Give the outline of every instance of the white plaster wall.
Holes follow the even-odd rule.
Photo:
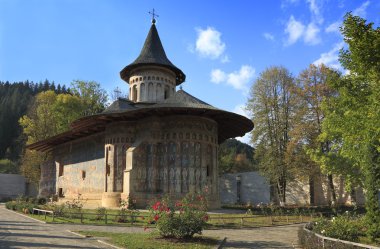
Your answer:
[[[231,174],[227,174],[223,175],[220,179],[220,198],[222,204],[233,204],[237,203],[237,176],[240,176],[241,186],[241,197],[240,203],[249,203],[253,204],[264,203],[270,203],[270,186],[267,180],[257,172],[245,172],[243,173]]]

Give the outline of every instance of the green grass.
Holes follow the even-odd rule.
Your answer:
[[[256,227],[271,226],[291,224],[303,222],[311,222],[311,216],[298,216],[292,215],[284,216],[269,216],[257,215],[235,214],[211,214],[208,224],[209,224],[208,228],[229,228],[252,227]],[[96,220],[96,214],[84,214],[82,221],[79,217],[75,218],[69,216],[63,217],[55,217],[53,222],[52,216],[47,216],[45,220],[45,215],[29,215],[32,217],[46,222],[63,223],[85,224],[102,225],[138,226],[142,227],[146,225],[146,218],[149,213],[143,212],[132,223],[129,217],[126,222],[122,223],[118,222],[115,216],[111,215],[117,213],[113,210],[108,212],[107,224],[104,218],[100,220]],[[89,212],[88,210],[84,210],[84,213]],[[243,216],[243,222],[241,221]]]
[[[118,233],[100,232],[92,231],[79,231],[78,233],[86,236],[90,236],[105,240],[110,243],[118,246],[130,249],[167,249],[171,248],[188,249],[194,248],[197,249],[207,249],[214,248],[218,244],[218,240],[214,238],[202,236],[194,236],[194,238],[189,240],[184,240],[166,239],[162,238],[156,233],[132,233],[134,234]]]

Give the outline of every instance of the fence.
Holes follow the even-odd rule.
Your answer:
[[[305,249],[380,249],[380,247],[373,246],[342,240],[332,238],[323,236],[312,231],[306,228],[306,225],[300,229],[299,234],[299,238],[300,242]]]

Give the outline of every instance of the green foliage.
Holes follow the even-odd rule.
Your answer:
[[[105,207],[99,207],[97,208],[96,209],[96,215],[95,219],[97,220],[101,220],[105,217],[107,210]]]
[[[338,239],[351,241],[355,242],[359,240],[359,237],[365,235],[365,229],[366,231],[364,220],[362,216],[358,217],[347,212],[346,214],[336,216],[331,219],[323,218],[318,219],[313,225],[312,228],[313,231],[324,236]]]
[[[250,98],[248,101],[247,108],[255,122],[255,128],[252,133],[252,142],[256,145],[255,158],[257,159],[260,171],[276,186],[278,199],[281,203],[285,204],[286,182],[294,176],[291,172],[290,165],[286,162],[285,157],[290,137],[289,133],[293,124],[293,117],[294,109],[297,103],[296,98],[291,90],[295,84],[294,79],[286,68],[282,67],[270,67],[261,73],[253,85],[250,94]]]
[[[380,187],[380,125],[380,32],[380,28],[373,29],[373,23],[368,23],[363,19],[348,13],[345,18],[341,31],[349,48],[341,51],[340,58],[341,63],[350,73],[338,80],[329,83],[339,94],[325,102],[323,108],[326,114],[323,124],[323,131],[320,137],[321,142],[328,141],[332,142],[330,154],[320,156],[318,160],[324,163],[329,170],[336,170],[345,175],[348,180],[355,180],[363,183],[366,190],[366,202],[368,227],[367,234],[373,240],[380,237],[380,209],[377,194]],[[347,164],[337,163],[341,156]]]
[[[67,93],[66,87],[59,84],[55,86],[54,82],[50,82],[46,79],[45,82],[35,83],[27,81],[23,82],[16,82],[12,83],[8,82],[0,82],[0,158],[7,158],[16,163],[22,151],[25,143],[25,139],[22,135],[22,129],[18,122],[21,117],[26,114],[28,108],[31,104],[36,94],[42,91],[52,90],[58,93]]]
[[[94,81],[84,81],[76,80],[71,83],[71,90],[73,94],[79,97],[82,101],[84,107],[83,112],[84,115],[91,115],[99,113],[105,109],[108,100],[108,96],[106,91],[100,87],[100,84]]]
[[[250,145],[241,142],[235,139],[228,139],[219,146],[219,150],[218,154],[219,158],[219,174],[230,173],[245,172],[250,171],[257,170],[256,164],[253,158],[254,150]]]
[[[119,209],[116,217],[116,221],[119,222],[123,223],[128,222],[128,217],[130,217],[130,221],[131,223],[135,223],[140,212],[136,209],[136,200],[133,199],[131,195],[129,195],[126,200],[122,199],[120,201],[120,211]]]
[[[149,207],[150,215],[150,219],[148,219],[148,224],[155,223],[160,235],[166,238],[190,238],[194,236],[194,234],[201,234],[206,225],[208,220],[207,207],[207,202],[205,197],[201,195],[196,196],[192,194],[189,194],[180,201],[174,203],[167,197],[155,202],[154,204]]]
[[[0,159],[0,173],[7,174],[17,174],[19,171],[18,165],[8,159]]]
[[[26,214],[32,213],[33,212],[33,208],[38,208],[38,206],[37,199],[31,198],[32,199],[22,196],[20,196],[15,199],[17,200],[7,202],[5,206],[7,207],[5,208],[12,210],[25,213]]]

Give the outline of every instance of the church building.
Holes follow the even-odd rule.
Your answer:
[[[28,149],[40,151],[49,151],[52,158],[41,166],[40,196],[50,197],[56,195],[60,201],[72,200],[80,194],[86,201],[87,207],[118,207],[121,199],[126,199],[130,194],[136,201],[138,207],[145,208],[149,201],[159,196],[169,195],[174,199],[180,199],[189,192],[203,192],[207,187],[210,208],[220,207],[218,164],[218,145],[227,139],[243,135],[253,129],[252,121],[243,116],[216,108],[200,100],[181,89],[175,88],[185,81],[186,75],[168,59],[161,43],[153,17],[152,24],[140,54],[136,60],[121,70],[120,76],[129,86],[129,99],[119,98],[101,113],[83,117],[73,122],[70,130],[45,140],[29,145]]]

